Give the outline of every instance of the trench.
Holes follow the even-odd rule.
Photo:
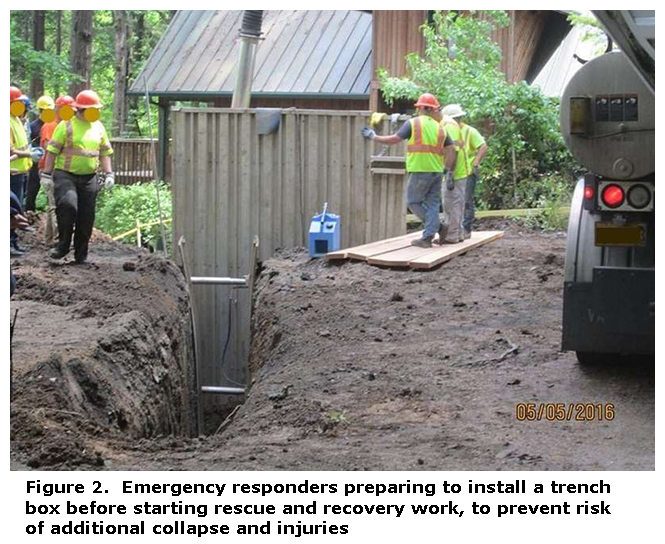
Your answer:
[[[86,268],[45,262],[39,242],[33,241],[30,256],[13,267],[20,288],[11,301],[11,315],[19,311],[12,346],[11,448],[12,460],[34,469],[108,468],[108,451],[130,450],[143,439],[166,437],[196,437],[198,400],[196,390],[193,341],[187,284],[179,268],[172,262],[157,255],[109,242],[96,245],[95,264]]]

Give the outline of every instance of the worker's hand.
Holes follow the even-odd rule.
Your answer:
[[[450,171],[446,173],[446,179],[445,177],[446,187],[449,192],[450,191],[454,190],[454,179],[453,172]]]
[[[36,162],[40,160],[44,156],[45,152],[43,148],[39,147],[35,147],[31,149],[30,153],[32,160]]]
[[[372,129],[368,127],[364,127],[361,129],[361,133],[363,137],[368,139],[373,140],[376,138],[376,132]]]
[[[477,179],[479,176],[479,166],[478,164],[474,164],[473,167],[473,174]]]
[[[10,229],[23,229],[29,227],[30,224],[27,218],[19,214],[10,215]]]
[[[42,188],[44,188],[45,191],[49,191],[53,189],[54,185],[52,174],[46,173],[47,172],[42,172],[40,178],[40,184]]]
[[[112,188],[114,185],[114,174],[113,172],[109,172],[104,175],[103,186],[107,190]]]

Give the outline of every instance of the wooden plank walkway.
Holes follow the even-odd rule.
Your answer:
[[[430,269],[470,250],[481,246],[501,238],[505,234],[501,231],[481,231],[473,232],[471,238],[457,244],[440,246],[436,244],[431,248],[420,248],[411,246],[411,241],[418,238],[422,235],[422,231],[403,236],[350,248],[327,254],[325,259],[330,260],[349,259],[362,260],[372,265],[394,267],[408,267],[416,269]]]

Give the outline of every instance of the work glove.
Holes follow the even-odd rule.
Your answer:
[[[105,189],[111,189],[114,185],[114,174],[113,172],[109,172],[105,174],[104,175],[103,182],[102,182],[104,190]]]
[[[446,187],[448,191],[453,191],[454,189],[454,181],[453,172],[448,172],[447,171],[445,180],[446,184]]]
[[[42,172],[40,178],[40,184],[42,188],[44,188],[45,191],[49,191],[53,189],[54,185],[52,174],[46,173],[47,172]]]
[[[32,160],[36,162],[40,160],[44,156],[45,152],[43,148],[39,147],[35,147],[31,148],[31,156]]]
[[[376,132],[372,129],[368,127],[364,127],[361,129],[361,133],[363,137],[368,139],[373,140],[376,138]]]

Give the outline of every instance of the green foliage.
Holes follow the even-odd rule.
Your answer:
[[[390,104],[399,99],[415,99],[423,92],[433,93],[442,104],[459,103],[467,113],[465,122],[475,126],[485,135],[488,145],[488,152],[481,166],[481,179],[476,192],[479,208],[495,209],[533,206],[547,189],[543,186],[557,174],[570,193],[576,167],[560,133],[558,100],[547,97],[538,89],[525,83],[509,84],[500,70],[501,50],[491,37],[493,28],[508,25],[508,18],[504,11],[485,11],[482,19],[475,17],[473,11],[467,16],[451,12],[434,14],[434,23],[422,27],[425,43],[425,56],[413,52],[407,56],[408,77],[398,78],[390,77],[385,70],[379,70],[379,80],[385,100]]]
[[[116,185],[110,191],[102,190],[98,198],[95,227],[111,236],[118,236],[136,227],[136,222],[144,224],[159,220],[158,204],[155,182],[124,186]],[[171,191],[165,183],[159,181],[158,186],[163,220],[171,219],[172,205]],[[159,224],[141,230],[143,239],[149,239],[154,246],[161,237]],[[129,243],[136,243],[137,239],[136,235],[132,234],[122,240]],[[170,228],[167,223],[167,236]]]
[[[61,85],[78,77],[70,72],[68,64],[59,57],[47,51],[35,51],[31,45],[20,37],[15,35],[10,35],[10,51],[11,81],[16,84],[26,93],[30,85],[30,80],[33,75],[41,73],[45,80]]]

